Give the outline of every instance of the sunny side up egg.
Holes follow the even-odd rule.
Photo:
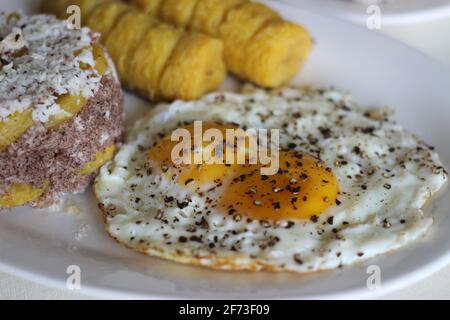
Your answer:
[[[400,247],[424,235],[434,221],[431,214],[423,209],[428,200],[446,184],[447,173],[433,149],[389,119],[385,109],[361,109],[350,97],[335,91],[287,88],[270,92],[260,90],[245,94],[219,93],[211,94],[196,102],[178,102],[157,107],[130,128],[124,145],[111,163],[101,169],[94,188],[110,235],[119,242],[137,251],[179,262],[227,270],[260,270],[308,272],[331,269],[361,261]],[[172,131],[179,128],[193,134],[195,121],[202,121],[204,130],[212,128],[224,133],[227,129],[279,129],[279,166],[274,175],[261,174],[262,163],[232,164],[219,161],[213,164],[173,164],[171,153],[177,142],[171,140]],[[198,146],[193,143],[190,148],[195,152]]]

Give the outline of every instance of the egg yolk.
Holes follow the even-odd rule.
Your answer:
[[[170,134],[161,139],[157,145],[150,149],[149,154],[149,159],[156,162],[169,179],[189,188],[199,191],[205,191],[211,188],[222,186],[224,182],[231,173],[236,168],[236,164],[226,164],[222,155],[211,152],[210,163],[196,163],[194,158],[196,153],[200,153],[202,149],[208,147],[211,143],[200,141],[201,145],[194,140],[194,123],[180,128],[188,131],[192,142],[185,147],[191,150],[190,161],[191,164],[175,164],[172,158],[172,151],[181,141],[172,141],[172,135]],[[202,134],[209,129],[219,129],[225,140],[217,142],[222,146],[222,150],[226,150],[225,142],[226,132],[227,129],[237,129],[237,126],[230,124],[220,124],[210,122],[202,124]],[[181,153],[188,151],[181,149]]]
[[[284,219],[306,219],[319,215],[331,206],[335,204],[338,192],[338,183],[332,171],[321,161],[309,155],[292,152],[280,151],[279,160],[279,169],[277,173],[269,176],[261,175],[260,165],[245,165],[240,167],[235,176],[218,202],[218,206],[231,214],[243,214],[255,219],[279,220]]]
[[[172,135],[168,135],[162,138],[148,153],[149,160],[156,163],[162,172],[173,182],[195,191],[202,191],[215,190],[215,194],[209,198],[215,198],[214,207],[226,214],[236,214],[254,219],[280,220],[285,219],[307,219],[319,215],[327,209],[335,204],[339,189],[337,180],[331,170],[320,160],[312,156],[292,151],[279,151],[279,169],[274,175],[263,175],[261,170],[264,166],[260,163],[249,164],[247,160],[245,164],[226,163],[226,157],[221,154],[212,154],[212,158],[218,161],[214,163],[194,163],[194,153],[201,149],[199,143],[205,149],[211,142],[195,142],[193,138],[194,134],[194,125],[188,125],[180,128],[187,130],[192,138],[189,144],[184,147],[184,151],[191,149],[191,164],[175,164],[172,158],[172,153],[179,141],[172,141]],[[229,124],[203,123],[203,132],[212,128],[220,130],[225,140],[218,142],[226,149],[226,129],[237,129],[237,126]],[[245,148],[249,147],[251,141],[246,141]],[[234,153],[238,150],[235,144]]]

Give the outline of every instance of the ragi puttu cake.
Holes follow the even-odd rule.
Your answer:
[[[53,17],[44,15],[27,16],[15,13],[11,14],[0,13],[0,209],[28,204],[35,207],[45,207],[58,202],[63,194],[81,192],[89,185],[97,173],[99,167],[111,159],[122,136],[124,114],[122,108],[123,98],[120,84],[108,55],[99,42],[99,35],[86,28],[78,29],[69,28],[68,24]]]

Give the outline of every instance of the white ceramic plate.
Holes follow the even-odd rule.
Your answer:
[[[386,25],[404,24],[443,18],[444,17],[450,16],[450,0],[281,0],[303,9],[307,9],[316,12],[320,12],[340,17],[358,23],[365,23],[368,17],[367,7],[371,4],[377,4],[381,10],[382,18],[382,23]]]
[[[81,214],[72,214],[22,208],[0,214],[0,270],[51,286],[65,287],[68,265],[78,265],[81,269],[82,293],[107,297],[132,298],[321,298],[360,298],[387,291],[423,278],[450,261],[450,214],[450,197],[446,196],[436,203],[435,212],[436,222],[427,238],[400,251],[372,260],[365,264],[308,276],[286,273],[227,273],[179,265],[132,252],[115,243],[106,234],[92,194],[89,190],[83,195],[69,197],[83,209]],[[352,91],[358,100],[369,106],[389,105],[396,109],[399,122],[437,147],[446,165],[450,167],[450,146],[448,142],[450,135],[450,71],[407,46],[380,35],[344,22],[304,12],[283,4],[269,3],[286,17],[304,24],[311,30],[316,40],[316,45],[310,61],[296,81],[321,86],[333,86],[345,91]],[[381,268],[382,286],[380,290],[371,291],[366,288],[367,266],[375,263]],[[132,95],[126,94],[126,106],[130,121],[149,108],[146,102]],[[11,0],[8,4],[18,6],[25,3]]]

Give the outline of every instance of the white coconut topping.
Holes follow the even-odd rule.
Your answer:
[[[93,67],[86,70],[80,69],[80,62],[94,67],[95,63],[90,47],[96,36],[88,29],[72,30],[67,27],[67,23],[51,16],[43,15],[27,16],[15,14],[11,15],[0,13],[0,122],[5,120],[12,114],[33,108],[33,120],[37,122],[47,122],[50,116],[60,113],[62,109],[55,102],[58,96],[64,94],[81,94],[87,98],[93,97],[100,85],[101,76]]]

